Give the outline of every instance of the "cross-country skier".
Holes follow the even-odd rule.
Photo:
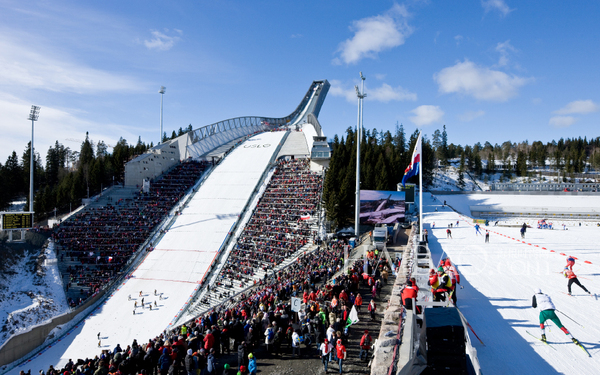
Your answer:
[[[525,223],[524,222],[520,230],[521,236],[521,238],[525,238],[526,228],[527,230],[527,224]]]
[[[489,232],[490,231],[486,230],[485,238],[485,242],[488,243],[489,243]]]
[[[574,283],[581,287],[586,293],[591,294],[579,281],[577,277],[572,270],[570,270],[568,266],[564,268],[563,273],[566,278],[568,278],[568,286],[567,284],[568,290],[568,294],[571,295],[571,287],[573,283]]]
[[[450,228],[449,227],[446,231],[447,235],[447,239],[448,238],[452,239],[452,236]]]
[[[540,326],[542,334],[542,341],[546,342],[545,329],[544,323],[548,320],[552,320],[575,344],[579,345],[579,341],[571,335],[569,331],[562,324],[560,320],[556,315],[555,311],[556,309],[550,297],[542,292],[540,288],[536,288],[534,292],[535,293],[532,300],[532,307],[535,308],[539,306],[540,312],[539,316]]]
[[[480,227],[478,223],[474,226],[474,228],[476,231],[476,235],[482,235],[482,233],[480,231]]]
[[[572,272],[572,268],[575,264],[575,258],[573,256],[569,256],[567,259],[567,266]]]

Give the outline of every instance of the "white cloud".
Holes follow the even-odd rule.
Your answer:
[[[300,38],[304,35],[300,34],[293,34],[292,33],[291,38]]]
[[[456,42],[457,45],[459,45],[462,41],[464,39],[462,35],[456,35],[454,38]]]
[[[552,113],[560,115],[575,114],[585,114],[594,112],[598,111],[598,106],[591,100],[578,100],[569,103],[564,107]]]
[[[415,115],[409,118],[416,126],[428,125],[433,123],[440,122],[444,114],[444,113],[439,106],[427,105],[422,105],[410,111]]]
[[[499,11],[502,16],[506,16],[515,9],[510,9],[506,3],[502,0],[482,0],[481,3],[486,13],[490,12],[491,11]]]
[[[367,97],[367,99],[372,99],[378,101],[384,102],[386,103],[393,100],[396,101],[404,101],[409,100],[413,101],[417,100],[417,95],[408,91],[400,86],[394,88],[387,84],[383,83],[381,87],[372,89],[369,90]]]
[[[374,77],[375,75],[375,79],[380,80],[381,80],[385,79],[386,75],[387,74],[375,74]]]
[[[510,40],[508,40],[502,43],[498,43],[496,47],[496,51],[500,53],[500,57],[499,59],[498,66],[504,66],[508,65],[509,60],[508,55],[509,57],[509,52],[516,52],[517,50],[510,44]]]
[[[479,100],[494,101],[505,101],[517,94],[518,88],[528,83],[529,79],[512,75],[499,71],[492,70],[486,67],[480,67],[466,59],[464,62],[458,62],[456,65],[442,69],[439,73],[434,74],[434,79],[438,84],[440,93],[457,93],[471,96]]]
[[[4,88],[29,89],[40,89],[55,92],[93,93],[106,91],[110,92],[135,91],[140,89],[142,85],[130,77],[122,76],[99,70],[70,61],[68,57],[42,47],[35,47],[27,43],[21,43],[17,40],[10,40],[0,36],[0,82]]]
[[[382,15],[365,18],[353,22],[350,29],[355,33],[353,37],[341,43],[337,51],[341,55],[333,60],[333,64],[354,64],[364,58],[376,58],[378,53],[404,44],[406,38],[413,32],[413,28],[409,26],[406,20],[409,14],[405,7],[394,3],[391,9]]]
[[[155,31],[151,31],[152,39],[148,40],[144,40],[144,45],[149,49],[155,49],[161,51],[165,51],[171,49],[174,45],[180,38],[176,36],[169,36],[159,31],[153,30]],[[176,29],[175,31],[179,34],[182,34],[181,30]],[[168,32],[168,29],[165,29],[165,32]]]
[[[551,118],[550,117],[549,124],[557,128],[565,128],[570,126],[574,124],[577,120],[577,119],[571,116],[555,116]]]
[[[542,99],[540,98],[533,98],[532,100],[532,104],[537,105],[541,104],[542,103]]]
[[[365,92],[367,95],[366,100],[372,100],[386,103],[392,101],[406,101],[410,100],[412,101],[417,100],[417,95],[399,86],[395,88],[383,82],[380,87],[374,88],[366,87]],[[345,97],[347,101],[354,103],[358,100],[354,86],[350,87],[337,80],[331,80],[330,82],[331,86],[329,92],[332,96]]]
[[[467,111],[459,116],[460,121],[468,122],[474,120],[474,119],[482,116],[485,115],[485,111],[481,110],[477,111]]]

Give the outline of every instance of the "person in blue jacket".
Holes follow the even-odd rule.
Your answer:
[[[168,350],[167,348],[164,348],[161,356],[159,357],[158,364],[160,372],[161,375],[166,375],[171,364],[171,359],[169,355]]]
[[[257,367],[256,360],[252,353],[251,353],[249,354],[248,355],[249,362],[248,366],[248,370],[250,375],[256,375],[257,371]]]

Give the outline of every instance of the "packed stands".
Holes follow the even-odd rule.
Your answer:
[[[60,224],[54,234],[60,259],[67,274],[63,278],[70,306],[76,306],[95,293],[104,285],[112,281],[117,274],[122,271],[128,260],[175,205],[197,181],[207,166],[207,163],[189,160],[176,166],[155,181],[151,181],[149,192],[137,191],[132,198],[122,198],[113,202],[108,197],[108,204],[87,209]]]
[[[306,219],[314,216],[320,195],[322,180],[321,174],[312,173],[309,169],[308,159],[293,159],[291,160],[280,160],[265,191],[254,210],[251,218],[245,227],[221,272],[218,285],[231,285],[235,282],[248,282],[259,270],[266,272],[294,254],[307,243],[312,242],[313,234]]]

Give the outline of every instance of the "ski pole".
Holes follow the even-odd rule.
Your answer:
[[[575,322],[575,323],[583,328],[585,328],[584,326],[577,322],[561,311],[557,310],[555,310],[559,312],[572,321]]]

